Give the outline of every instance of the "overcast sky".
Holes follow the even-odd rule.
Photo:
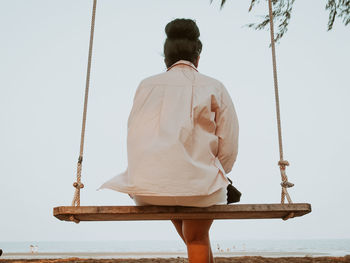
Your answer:
[[[81,240],[133,240],[137,239],[174,240],[179,239],[170,221],[73,223],[61,222],[52,216],[53,206],[70,205],[73,195],[79,146],[92,1],[84,0],[30,0],[1,0],[0,25],[0,241]],[[234,102],[240,122],[240,139],[238,159],[230,175],[238,189],[242,192],[242,203],[278,203],[280,199],[280,177],[277,163],[279,159],[269,39],[269,32],[250,30],[243,25],[260,20],[256,15],[267,14],[267,5],[261,4],[254,14],[248,14],[249,1],[228,1],[221,12],[218,0],[210,5],[209,0],[147,1],[124,1],[98,0],[95,40],[82,182],[86,185],[81,194],[82,205],[133,205],[128,195],[108,190],[95,191],[101,184],[126,168],[126,125],[134,94],[138,84],[142,79],[165,70],[162,54],[165,24],[175,18],[194,18],[200,28],[203,47],[199,68],[200,72],[218,79],[224,83]],[[285,158],[292,164],[287,170],[288,178],[296,185],[290,191],[293,202],[311,202],[313,211],[307,216],[290,220],[230,220],[216,221],[211,229],[212,240],[227,239],[279,238],[284,239],[325,238],[350,238],[349,216],[349,190],[350,180],[349,163],[350,133],[349,112],[350,86],[349,82],[350,40],[349,28],[338,22],[330,32],[326,32],[328,15],[324,8],[324,0],[296,1],[288,32],[277,47],[277,53]]]

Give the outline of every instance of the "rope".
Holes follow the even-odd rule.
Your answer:
[[[289,182],[286,173],[286,166],[289,166],[289,162],[283,159],[283,155],[282,132],[281,126],[280,109],[279,95],[277,75],[277,70],[276,55],[275,48],[274,29],[272,5],[272,0],[268,0],[269,12],[270,27],[271,47],[272,54],[273,72],[274,85],[275,97],[276,110],[277,122],[278,133],[279,151],[280,159],[278,163],[280,168],[281,178],[282,182],[281,183],[282,190],[281,195],[281,204],[284,204],[286,197],[288,202],[289,203],[293,203],[289,195],[287,188],[293,187],[295,185]],[[287,219],[293,216],[288,214]]]
[[[87,113],[88,97],[90,82],[91,64],[92,58],[93,42],[94,36],[95,22],[96,10],[97,0],[93,0],[93,6],[91,22],[90,37],[89,48],[87,68],[86,81],[85,91],[84,104],[83,115],[81,135],[80,147],[80,151],[77,166],[77,181],[73,183],[73,187],[75,187],[75,191],[72,203],[72,206],[80,206],[80,189],[84,188],[84,186],[81,182],[81,176],[83,156],[84,144],[85,135],[86,119]],[[74,218],[71,220],[77,223],[80,221]]]

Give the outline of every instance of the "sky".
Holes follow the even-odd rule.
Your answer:
[[[126,145],[127,121],[136,87],[143,78],[166,71],[161,50],[165,39],[164,27],[171,20],[177,18],[195,18],[200,30],[203,48],[198,69],[202,73],[222,81],[232,97],[240,122],[239,154],[235,165],[229,175],[242,193],[241,203],[280,203],[280,176],[277,164],[279,158],[275,112],[271,57],[268,30],[255,31],[243,25],[258,21],[267,11],[266,3],[261,3],[253,13],[248,13],[249,1],[228,1],[220,12],[219,1],[184,0],[172,1],[157,0],[143,1],[124,1],[98,0],[96,26],[82,180],[86,187],[81,191],[81,205],[134,205],[127,195],[109,190],[95,191],[103,183],[127,168]],[[1,0],[0,23],[0,241],[131,240],[175,240],[179,238],[170,221],[100,222],[76,224],[57,220],[53,215],[53,207],[72,204],[79,147],[92,1]],[[214,222],[211,231],[211,240],[256,239],[295,239],[350,238],[349,219],[350,215],[349,196],[350,173],[348,165],[350,142],[350,105],[349,62],[350,28],[336,21],[333,31],[327,32],[328,15],[321,0],[296,1],[288,32],[276,47],[279,79],[283,138],[285,157],[291,164],[287,169],[288,179],[296,185],[289,191],[293,202],[312,203],[312,214],[289,220],[219,220]]]

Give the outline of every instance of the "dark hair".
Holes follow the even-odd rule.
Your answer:
[[[186,60],[195,63],[202,50],[202,42],[198,39],[200,35],[199,29],[194,20],[188,19],[175,19],[167,24],[165,28],[165,32],[167,36],[164,45],[164,49],[165,63],[168,68],[179,60]]]

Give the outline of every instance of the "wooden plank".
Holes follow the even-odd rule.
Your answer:
[[[311,212],[311,205],[307,203],[297,203],[293,204],[245,204],[223,205],[217,205],[205,208],[193,207],[169,206],[79,206],[81,207],[65,206],[55,207],[53,211],[54,216],[63,221],[71,221],[71,216],[80,221],[107,221],[152,220],[188,219],[259,219],[284,218],[293,212],[295,217],[299,217]]]

